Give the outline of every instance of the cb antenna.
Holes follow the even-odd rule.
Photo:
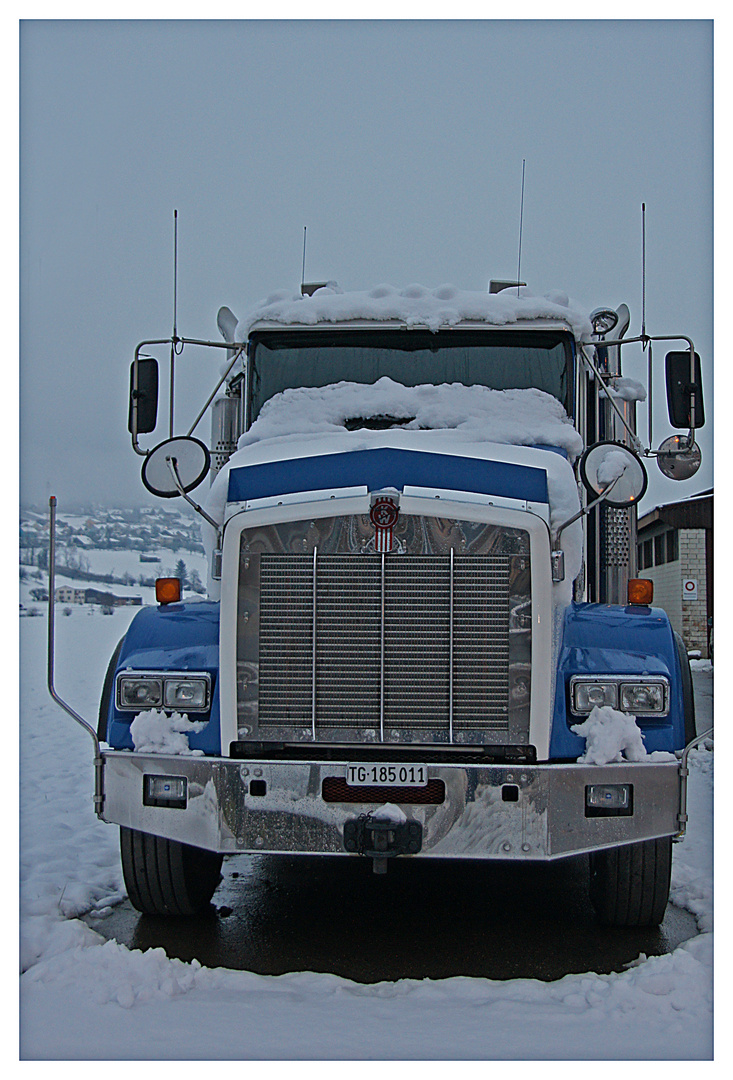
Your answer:
[[[645,317],[646,302],[645,298],[646,286],[646,254],[645,203],[642,203],[641,209],[642,213],[642,306],[641,325],[642,353],[648,349],[647,368],[647,384],[649,388],[648,399],[647,424],[647,436],[651,448],[652,442],[652,428],[653,418],[652,395],[653,380],[652,363],[652,345],[650,340],[646,338]]]
[[[177,272],[178,250],[178,214],[177,209],[174,209],[174,259],[173,300],[173,338],[177,339]]]
[[[306,250],[306,242],[307,226],[304,226],[303,253],[302,264],[301,287],[301,293],[302,291],[302,287],[305,281]]]
[[[646,253],[645,230],[645,203],[642,203],[641,209],[642,213],[642,316],[641,335],[644,339],[646,335],[645,328],[645,290],[646,268]]]
[[[173,438],[174,420],[174,393],[175,371],[175,356],[182,351],[183,345],[179,343],[177,332],[177,286],[178,242],[178,211],[174,208],[174,213],[173,292],[173,328],[171,341],[170,364],[169,422],[169,436]]]
[[[521,271],[521,258],[522,238],[523,216],[524,186],[525,188],[525,159],[522,159],[522,166],[521,196],[520,207],[519,238],[517,281],[517,296],[519,297],[520,293]]]

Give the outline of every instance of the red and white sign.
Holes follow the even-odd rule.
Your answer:
[[[683,599],[690,600],[698,600],[698,584],[697,579],[688,578],[684,578],[682,582],[682,589]]]

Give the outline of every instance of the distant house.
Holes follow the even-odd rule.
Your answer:
[[[127,606],[142,606],[142,598],[138,596],[130,596],[120,597],[115,595],[108,591],[103,591],[93,588],[84,589],[85,603],[98,604],[106,607]]]
[[[84,590],[85,594],[85,602],[91,604],[112,605],[114,598],[113,594],[107,591],[103,591],[93,588],[88,588]]]
[[[709,657],[709,635],[713,617],[713,493],[712,489],[680,501],[660,506],[640,517],[638,524],[637,547],[639,577],[654,581],[654,604],[667,612],[674,630],[680,634],[688,650],[699,650],[703,657]]]
[[[61,603],[70,603],[81,604],[86,602],[85,597],[85,590],[77,589],[70,586],[61,586],[55,589],[55,601]]]

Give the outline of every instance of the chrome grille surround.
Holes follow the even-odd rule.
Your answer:
[[[531,673],[531,607],[529,536],[524,530],[472,521],[402,514],[396,528],[394,550],[386,554],[374,552],[374,530],[365,514],[263,525],[241,531],[237,632],[237,711],[239,740],[336,743],[469,744],[528,744]]]

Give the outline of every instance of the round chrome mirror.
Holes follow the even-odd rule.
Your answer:
[[[647,473],[641,460],[633,451],[619,443],[605,441],[594,444],[585,451],[579,465],[581,479],[589,493],[596,497],[603,496],[607,490],[609,495],[604,500],[607,505],[618,508],[628,507],[639,501],[647,489]]]
[[[151,493],[164,498],[173,498],[181,494],[175,479],[176,474],[184,492],[188,493],[201,483],[209,471],[210,465],[210,454],[206,446],[198,439],[188,436],[181,436],[166,440],[149,452],[142,466],[142,482]]]
[[[674,435],[664,441],[657,452],[657,463],[661,472],[669,478],[676,480],[687,480],[695,474],[701,466],[702,455],[697,443],[693,442],[692,447],[685,447],[682,436]]]

